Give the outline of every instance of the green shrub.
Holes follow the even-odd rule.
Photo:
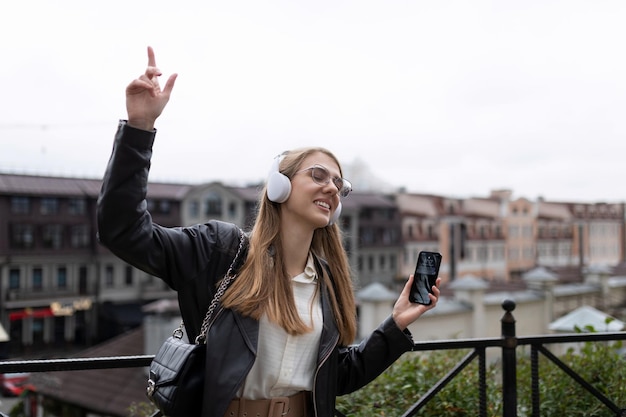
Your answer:
[[[440,379],[445,376],[469,351],[436,351],[426,354],[409,353],[405,355],[369,385],[354,393],[337,398],[337,409],[349,417],[401,416]],[[626,407],[626,357],[620,352],[622,342],[586,342],[578,349],[570,348],[560,359],[611,401],[621,407]],[[542,417],[571,416],[615,416],[611,410],[582,387],[540,352],[539,357],[539,376],[540,410]],[[479,415],[478,359],[474,360],[467,366],[424,407],[415,415],[420,416],[462,417]],[[529,356],[518,349],[517,366],[517,408],[519,417],[531,416],[531,365]],[[486,376],[487,388],[487,416],[502,416],[501,363],[496,362],[487,366]]]
[[[585,342],[579,348],[571,347],[559,359],[612,402],[622,408],[626,408],[626,357],[620,352],[622,347],[621,341],[615,342]],[[615,413],[568,375],[550,360],[540,353],[539,358],[539,375],[540,413],[542,417],[571,416],[615,417]],[[518,362],[518,401],[519,407],[524,413],[518,413],[519,416],[530,415],[531,405],[531,376],[529,359],[525,358],[522,362]]]
[[[383,416],[387,417],[400,416],[405,412],[439,380],[453,368],[469,351],[451,350],[449,351],[438,351],[427,354],[419,354],[413,353],[405,355],[371,383],[360,390],[337,399],[337,409],[349,417],[362,417]],[[423,408],[417,415],[435,415],[443,417],[464,416],[476,416],[479,409],[478,380],[478,361],[475,359]],[[501,406],[498,397],[499,393],[494,388],[496,367],[491,365],[487,371],[488,390],[487,390],[488,402],[492,404],[493,409],[488,410],[489,415],[501,415]]]

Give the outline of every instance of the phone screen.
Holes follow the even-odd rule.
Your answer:
[[[409,296],[409,300],[414,303],[428,305],[432,304],[428,294],[432,293],[432,288],[435,284],[438,275],[442,257],[440,253],[434,252],[421,251],[418,255],[418,259],[414,275],[413,284]]]

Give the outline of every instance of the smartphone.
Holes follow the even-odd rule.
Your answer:
[[[418,255],[418,259],[414,275],[413,284],[409,296],[409,300],[414,303],[428,305],[432,304],[428,294],[432,293],[432,288],[435,284],[438,275],[442,257],[441,253],[435,252],[421,251]]]

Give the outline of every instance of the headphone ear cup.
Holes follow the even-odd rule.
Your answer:
[[[336,223],[338,220],[340,216],[342,208],[342,204],[340,201],[337,207],[331,217],[329,222],[328,226],[330,226]]]
[[[267,183],[267,195],[269,200],[273,202],[280,203],[284,203],[288,198],[290,194],[291,190],[291,183],[288,177],[281,173],[277,171],[270,174]]]
[[[268,177],[266,186],[268,199],[273,202],[282,203],[288,199],[291,191],[291,182],[289,178],[280,172],[279,165],[285,155],[279,155],[274,159]]]

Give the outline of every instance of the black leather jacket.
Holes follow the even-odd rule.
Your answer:
[[[215,281],[224,276],[237,251],[240,234],[239,228],[228,223],[214,221],[189,227],[166,228],[153,223],[146,204],[147,182],[153,143],[156,131],[145,131],[132,128],[121,120],[115,139],[112,155],[107,168],[98,202],[98,234],[100,242],[116,255],[130,264],[162,279],[177,292],[181,312],[190,340],[195,339],[215,289]],[[389,316],[369,337],[358,345],[346,347],[338,345],[338,333],[326,290],[321,288],[323,327],[314,381],[313,398],[314,415],[320,417],[333,417],[336,396],[351,392],[363,386],[375,378],[413,345],[410,333],[401,331]],[[204,402],[211,406],[204,407],[203,417],[222,417],[229,403],[235,396],[252,366],[256,356],[259,327],[258,321],[223,308],[216,315],[207,337],[207,369]],[[318,258],[316,263],[319,270],[321,262]]]

